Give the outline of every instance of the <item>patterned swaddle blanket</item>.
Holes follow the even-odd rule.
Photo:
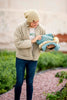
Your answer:
[[[58,50],[59,50],[60,47],[57,41],[54,40],[54,37],[52,33],[47,34],[43,35],[42,34],[42,39],[41,40],[37,40],[36,43],[40,46],[38,47],[44,51],[48,50],[47,49],[47,46],[53,44],[55,47],[52,49],[57,51]],[[51,51],[50,49],[49,51]]]

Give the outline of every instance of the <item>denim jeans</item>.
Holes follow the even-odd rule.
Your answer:
[[[23,80],[24,80],[25,66],[26,68],[26,94],[27,100],[32,100],[33,90],[33,81],[36,68],[37,64],[37,61],[27,60],[21,59],[16,57],[16,82],[14,92],[15,96],[14,94],[14,100],[20,100],[20,96],[22,88]]]

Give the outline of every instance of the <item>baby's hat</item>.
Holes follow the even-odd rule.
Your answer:
[[[30,10],[32,9],[26,11],[25,10],[24,15],[27,20],[27,22],[39,21],[39,15],[37,11],[35,10]]]

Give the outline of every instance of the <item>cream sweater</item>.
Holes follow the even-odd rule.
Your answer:
[[[14,34],[14,43],[16,47],[16,57],[27,60],[31,60],[36,61],[38,60],[40,54],[40,50],[38,44],[37,43],[33,43],[33,51],[32,49],[32,45],[31,41],[29,37],[30,30],[27,24],[27,22],[22,23],[24,24],[18,26],[16,29],[15,33]],[[45,33],[45,31],[43,27],[41,27],[43,26],[39,24],[35,29],[35,36],[42,35],[46,34]]]

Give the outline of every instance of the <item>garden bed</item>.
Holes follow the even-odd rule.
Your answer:
[[[16,52],[4,51],[0,51],[0,95],[4,93],[5,93],[13,88],[16,82],[16,69],[15,65],[16,57]],[[41,53],[39,59],[38,60],[37,69],[36,67],[36,72],[34,73],[37,73],[41,71],[45,71],[53,69],[60,67],[62,68],[66,68],[67,66],[67,54],[65,54],[58,52],[49,52],[47,53]],[[25,71],[24,80],[26,77],[26,69]]]

